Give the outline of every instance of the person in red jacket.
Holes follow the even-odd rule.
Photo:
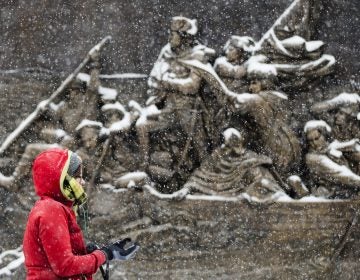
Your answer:
[[[34,161],[32,170],[35,190],[40,199],[36,202],[29,215],[24,235],[23,248],[27,273],[27,280],[80,279],[92,279],[92,275],[96,272],[98,268],[108,260],[116,259],[125,260],[133,256],[139,247],[134,245],[124,250],[125,241],[118,241],[108,246],[93,250],[87,253],[82,233],[80,228],[76,221],[76,215],[71,207],[82,204],[86,199],[86,194],[83,189],[82,170],[81,160],[78,155],[68,150],[53,148],[39,154]]]

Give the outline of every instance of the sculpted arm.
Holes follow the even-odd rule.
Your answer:
[[[166,73],[160,83],[161,83],[161,87],[166,89],[168,90],[177,91],[181,92],[185,94],[196,94],[199,90],[202,78],[198,75],[195,71],[191,70],[189,75],[185,78],[178,78],[174,77],[170,74]]]
[[[246,76],[246,69],[244,65],[234,65],[228,62],[225,58],[226,57],[220,57],[215,63],[215,71],[222,77],[238,79],[242,78]]]

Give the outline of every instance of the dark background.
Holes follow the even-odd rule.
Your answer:
[[[205,1],[145,0],[121,1],[110,0],[90,1],[57,1],[37,0],[1,1],[1,22],[0,63],[1,69],[9,69],[29,67],[42,67],[56,72],[71,71],[77,64],[84,53],[103,37],[110,34],[114,39],[106,54],[108,57],[107,72],[139,72],[148,73],[162,45],[166,43],[170,17],[181,15],[198,19],[201,40],[205,44],[219,51],[230,35],[249,35],[258,40],[292,1],[286,0],[269,1],[259,0],[209,0]],[[328,49],[348,71],[342,74],[359,76],[359,56],[358,47],[360,42],[359,35],[359,4],[358,0],[346,1],[333,0],[321,1],[322,5],[321,15],[313,37],[322,40],[328,44]]]

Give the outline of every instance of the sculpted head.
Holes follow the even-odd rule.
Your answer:
[[[250,37],[246,36],[231,36],[231,37],[226,43],[224,47],[225,54],[228,61],[232,63],[240,64],[244,62],[251,56],[253,48],[255,44],[254,40]]]
[[[103,105],[101,109],[105,127],[110,128],[112,124],[117,123],[115,122],[121,121],[124,117],[124,113],[125,109],[123,107],[120,103],[116,102],[117,103],[111,103]]]
[[[94,149],[96,148],[99,142],[101,129],[102,129],[102,123],[88,120],[83,120],[78,126],[76,129],[78,137],[80,138],[81,145],[85,148],[89,150]]]
[[[223,134],[225,141],[224,146],[228,148],[230,148],[230,150],[238,154],[240,154],[244,151],[245,147],[245,139],[244,135],[234,128],[227,128],[223,133]]]
[[[182,16],[172,17],[170,28],[169,42],[172,50],[174,51],[190,47],[193,43],[196,35],[198,31],[197,22],[195,19],[190,19]]]
[[[317,151],[321,150],[327,147],[328,145],[328,141],[327,143],[328,137],[329,137],[331,132],[331,128],[325,121],[321,120],[311,120],[306,123],[304,127],[305,136],[309,146],[310,150]]]

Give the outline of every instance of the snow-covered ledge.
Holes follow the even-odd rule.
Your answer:
[[[0,267],[0,278],[2,278],[1,276],[11,276],[13,272],[19,268],[24,262],[24,255],[21,247],[18,248],[13,250],[9,250],[5,251],[0,254]],[[6,257],[10,257],[9,256],[13,258],[14,259],[5,265],[6,266],[2,266]]]

